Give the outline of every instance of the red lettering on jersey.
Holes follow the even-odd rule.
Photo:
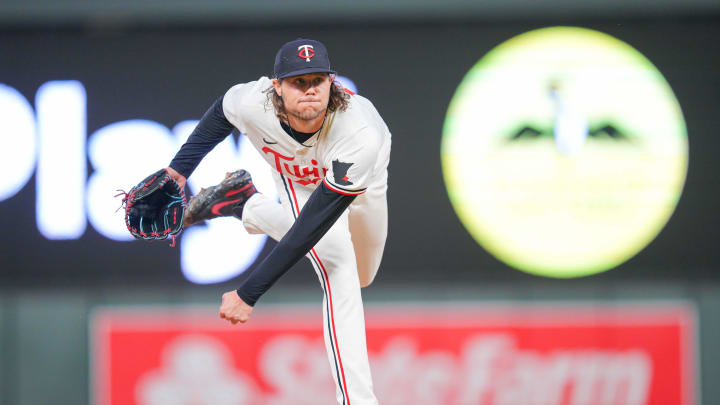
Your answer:
[[[276,170],[280,173],[282,173],[282,167],[280,162],[280,158],[288,161],[293,161],[295,157],[288,157],[281,154],[280,153],[273,150],[268,147],[263,147],[262,151],[267,154],[269,152],[273,154],[275,158]]]
[[[314,159],[310,160],[313,166],[305,166],[301,167],[296,164],[291,166],[286,162],[291,162],[296,159],[293,157],[285,156],[278,152],[268,147],[263,147],[262,151],[267,154],[271,153],[274,157],[276,169],[280,173],[296,177],[296,181],[302,185],[317,184],[321,179],[317,165],[319,163]],[[323,177],[327,174],[328,169],[322,167],[323,173]]]
[[[313,167],[311,170],[309,167],[305,167],[301,170],[303,171],[303,176],[301,177],[307,177],[305,176],[313,175],[317,178],[319,178],[319,174],[318,169],[317,167]],[[314,159],[313,162],[315,162]]]
[[[318,178],[314,178],[316,179],[306,180],[296,180],[296,182],[302,184],[300,185],[306,186],[310,184],[316,184],[322,179]]]
[[[295,170],[291,170],[290,166],[286,163],[285,162],[284,166],[287,173],[293,175],[297,177],[301,177],[300,174],[298,165],[293,165],[293,169]]]

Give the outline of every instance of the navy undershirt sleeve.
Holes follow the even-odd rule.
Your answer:
[[[224,96],[220,96],[203,116],[185,144],[179,150],[172,161],[169,166],[187,178],[191,175],[200,162],[211,150],[231,133],[234,127],[227,119],[224,114],[222,105]]]
[[[294,264],[307,254],[332,226],[344,211],[352,202],[356,196],[344,195],[331,190],[322,183],[311,195],[294,224],[271,252],[249,276],[237,290],[239,297],[249,305],[254,306],[258,299]]]

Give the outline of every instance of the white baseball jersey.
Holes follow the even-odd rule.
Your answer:
[[[360,95],[352,95],[347,110],[327,117],[322,129],[302,145],[285,133],[271,105],[267,106],[267,95],[264,91],[273,86],[269,78],[262,76],[259,80],[234,86],[224,95],[223,108],[226,118],[248,138],[269,164],[278,172],[303,186],[313,189],[323,180],[328,187],[343,194],[357,195],[362,193],[382,176],[388,164],[391,139],[389,130],[370,101]]]

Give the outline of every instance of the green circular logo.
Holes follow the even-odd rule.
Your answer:
[[[688,151],[686,128],[679,104],[666,80],[652,63],[631,46],[609,35],[592,30],[572,27],[552,27],[527,32],[500,44],[477,62],[462,80],[450,104],[444,126],[441,153],[444,177],[451,202],[462,223],[478,243],[503,262],[520,270],[543,276],[568,278],[593,274],[615,267],[636,254],[652,241],[668,221],[680,197],[687,172]]]

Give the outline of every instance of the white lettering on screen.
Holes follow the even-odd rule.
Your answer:
[[[0,201],[10,198],[22,189],[32,175],[36,160],[36,139],[33,109],[24,96],[12,87],[0,84],[0,120],[3,124],[0,130],[0,183]]]
[[[38,146],[36,180],[36,221],[40,232],[48,239],[76,239],[84,233],[86,227],[84,194],[85,190],[86,168],[85,146],[86,138],[86,96],[84,87],[78,81],[54,81],[42,85],[37,92],[36,97]]]

